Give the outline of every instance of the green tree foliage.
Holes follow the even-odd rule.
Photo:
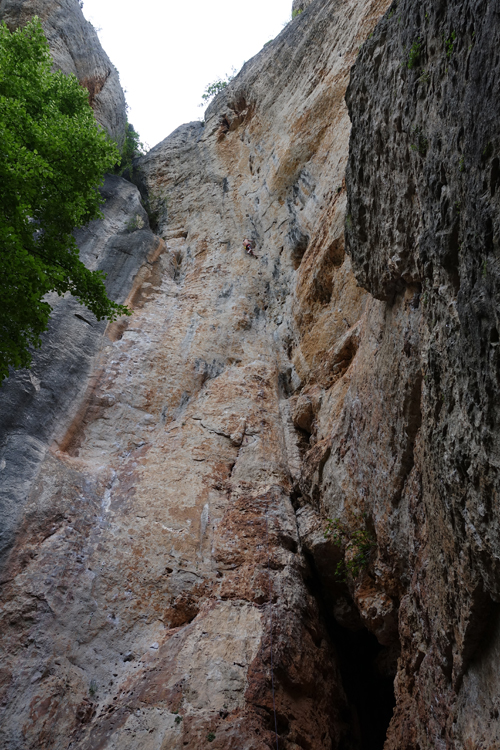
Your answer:
[[[40,21],[36,17],[23,28],[11,33],[5,24],[0,24],[0,308],[0,383],[8,374],[8,367],[28,367],[31,362],[30,348],[40,346],[40,335],[46,329],[52,308],[44,297],[51,290],[60,295],[71,293],[99,319],[115,320],[121,314],[130,314],[127,308],[108,299],[104,283],[105,273],[88,270],[80,260],[72,231],[101,216],[99,208],[102,201],[98,188],[106,171],[112,170],[120,156],[116,147],[96,124],[86,91],[74,76],[52,71],[52,60]]]
[[[145,153],[146,151],[144,144],[141,142],[139,134],[135,130],[132,124],[127,123],[124,143],[121,152],[121,157],[119,162],[115,168],[115,173],[122,174],[126,169],[130,169],[132,166],[133,159]]]
[[[234,67],[231,75],[226,74],[225,78],[220,78],[207,85],[203,94],[202,95],[203,103],[199,106],[203,106],[209,102],[225,88],[227,87],[228,83],[234,79],[236,72]]]

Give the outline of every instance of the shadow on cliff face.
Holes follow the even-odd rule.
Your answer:
[[[390,645],[382,646],[375,636],[363,624],[343,583],[326,580],[316,566],[313,555],[305,552],[309,567],[309,577],[306,582],[310,592],[318,602],[324,623],[334,646],[350,713],[346,719],[350,726],[349,748],[360,750],[383,750],[395,706],[394,680],[397,670],[397,660],[401,647],[397,638]],[[335,610],[343,611],[338,620]]]
[[[383,750],[389,724],[396,704],[394,692],[394,678],[384,667],[386,649],[379,644],[375,636],[364,628],[355,632],[349,630],[332,621],[329,625],[331,636],[336,646],[343,685],[351,710],[353,730],[361,750]]]

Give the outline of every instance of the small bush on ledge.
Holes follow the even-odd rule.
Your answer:
[[[337,564],[335,574],[338,579],[342,581],[346,581],[349,574],[355,578],[364,570],[368,567],[370,560],[372,550],[376,547],[376,541],[367,528],[358,528],[351,531],[347,525],[337,518],[335,519],[328,519],[325,531],[325,538],[331,538],[334,544],[343,550],[343,559]],[[348,558],[346,561],[346,552]]]

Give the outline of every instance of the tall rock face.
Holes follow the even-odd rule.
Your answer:
[[[84,229],[78,239],[87,263],[107,269],[112,291],[134,309],[133,317],[103,330],[70,300],[62,300],[32,372],[13,375],[1,393],[0,463],[4,512],[1,625],[0,728],[3,745],[14,750],[180,750],[184,748],[312,750],[490,749],[499,745],[498,494],[497,338],[498,290],[498,76],[485,75],[497,65],[499,18],[494,4],[367,0],[313,0],[210,104],[204,122],[184,125],[134,164],[133,182],[109,177],[104,187],[105,219]]]
[[[407,536],[408,522],[394,524],[397,532],[387,544],[392,566],[408,570],[408,583],[401,598],[400,629],[402,652],[397,681],[397,705],[387,747],[496,747],[500,744],[498,657],[500,642],[500,537],[499,533],[500,381],[499,323],[500,319],[500,73],[498,52],[500,41],[500,9],[495,2],[402,2],[389,13],[364,46],[353,70],[347,98],[353,125],[348,170],[347,246],[358,279],[373,296],[386,302],[386,316],[400,320],[400,332],[392,330],[392,361],[380,362],[379,376],[386,381],[396,373],[397,409],[405,414],[406,373],[411,371],[420,400],[414,407],[415,427],[413,461],[409,461],[402,495],[383,498],[388,486],[373,487],[370,492],[375,508],[391,507],[391,517],[403,519],[410,501],[420,518],[417,549]],[[374,432],[365,428],[356,452],[373,451]],[[366,411],[374,400],[361,398],[360,408]],[[405,546],[395,549],[397,534]]]
[[[89,101],[93,109],[97,120],[119,144],[123,142],[127,120],[125,99],[117,71],[102,48],[95,30],[91,23],[85,20],[78,0],[0,0],[0,21],[4,21],[11,30],[23,26],[34,16],[39,17],[47,37],[53,58],[55,68],[67,74],[73,73],[89,91]]]

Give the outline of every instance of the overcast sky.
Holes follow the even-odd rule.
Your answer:
[[[83,14],[97,28],[102,45],[119,72],[122,85],[130,108],[128,118],[140,135],[142,140],[151,147],[162,140],[181,124],[203,118],[204,108],[198,106],[206,85],[219,78],[231,73],[233,67],[237,70],[260,50],[265,43],[277,35],[291,15],[292,0],[218,0],[212,3],[205,0],[163,0],[123,1],[119,3],[114,0],[83,0]]]

